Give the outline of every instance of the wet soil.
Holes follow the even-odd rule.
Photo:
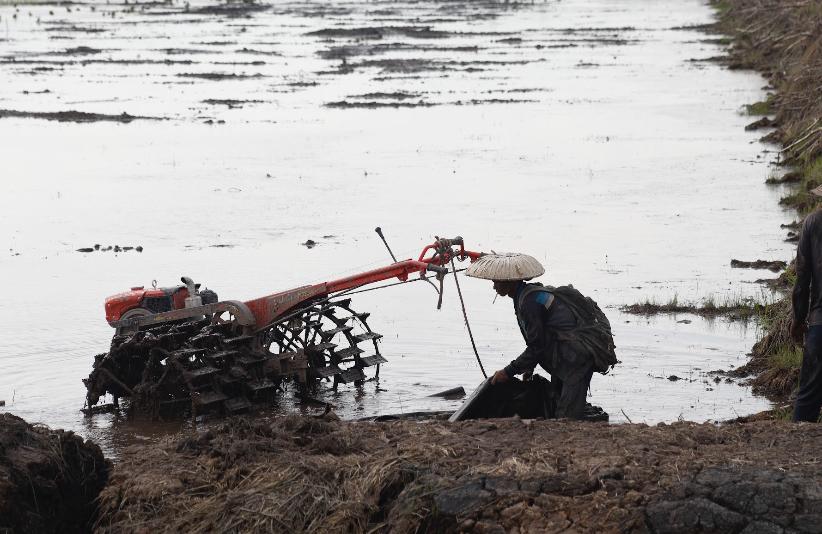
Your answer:
[[[779,272],[783,270],[787,267],[787,262],[779,260],[774,260],[770,261],[766,260],[744,261],[745,260],[731,259],[731,268],[766,269],[775,272]]]
[[[3,412],[0,416],[0,531],[49,533],[66,532],[87,532],[96,517],[96,499],[108,479],[110,465],[97,445],[70,432],[31,425],[20,418]]]
[[[327,107],[332,108],[347,109],[351,108],[366,109],[389,108],[405,108],[428,107],[438,105],[433,103],[421,101],[416,102],[400,101],[378,101],[345,101],[329,102],[324,105]]]
[[[405,98],[414,98],[409,96],[404,96],[399,100],[390,100],[385,96],[386,100],[356,101],[347,101],[329,102],[325,104],[325,107],[343,109],[366,109],[389,108],[412,108],[451,105],[464,106],[468,105],[472,106],[492,104],[515,104],[520,103],[537,102],[534,100],[508,98],[510,99],[494,98],[462,100],[450,102],[434,103],[421,100],[414,102],[405,100]]]
[[[93,122],[112,122],[129,123],[135,120],[162,120],[157,117],[136,116],[125,112],[118,115],[74,111],[44,112],[24,111],[0,109],[0,119],[5,118],[32,118],[62,122],[88,123]]]
[[[201,15],[215,15],[231,17],[248,17],[250,14],[270,9],[269,5],[262,3],[257,3],[253,1],[244,1],[240,2],[228,2],[220,4],[210,5],[199,7],[192,9],[186,4],[185,12]]]
[[[762,117],[762,118],[747,125],[746,124],[745,131],[757,130],[763,128],[767,128],[772,127],[776,125],[775,121],[768,117]]]
[[[128,531],[138,526],[153,531],[203,531],[224,530],[292,532],[562,532],[742,532],[816,532],[822,521],[822,468],[817,456],[822,427],[769,421],[727,424],[620,425],[511,419],[449,423],[440,421],[340,422],[331,414],[320,418],[288,417],[260,423],[237,419],[201,433],[180,435],[155,446],[132,446],[124,452],[102,497],[98,532]]]
[[[766,184],[772,185],[785,184],[794,184],[799,183],[802,179],[802,173],[795,171],[789,171],[778,177],[770,177],[766,180]],[[789,227],[794,229],[798,228],[798,223],[794,223],[791,225],[782,225],[783,228]]]
[[[265,102],[261,100],[250,100],[228,99],[206,99],[201,102],[206,104],[213,105],[224,105],[230,108],[240,108],[247,104],[257,104]]]
[[[252,74],[222,73],[218,72],[209,72],[205,73],[180,73],[176,75],[185,78],[193,78],[205,80],[219,81],[230,80],[240,80],[256,78],[260,78],[264,76],[258,73]]]
[[[140,245],[134,246],[107,245],[107,246],[96,244],[92,247],[82,247],[77,249],[77,252],[85,253],[98,252],[107,252],[111,251],[115,253],[134,251],[140,253],[145,249]]]

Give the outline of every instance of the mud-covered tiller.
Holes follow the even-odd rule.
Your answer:
[[[474,261],[483,254],[465,250],[463,238],[438,239],[425,247],[417,260],[408,259],[348,277],[280,292],[249,301],[219,300],[213,291],[202,289],[189,278],[181,278],[184,285],[168,288],[133,287],[130,291],[108,297],[105,302],[106,320],[116,329],[109,352],[96,356],[92,372],[84,382],[87,388],[86,413],[98,411],[96,405],[105,394],[111,394],[116,407],[120,398],[129,398],[132,409],[155,415],[190,407],[194,415],[210,412],[229,414],[247,410],[254,404],[272,401],[286,380],[293,380],[303,392],[325,380],[335,389],[341,383],[360,384],[366,380],[365,368],[373,367],[378,377],[380,364],[386,363],[377,345],[381,335],[372,331],[367,322],[370,313],[356,313],[350,306],[349,294],[413,281],[412,274],[427,282],[431,273],[438,280],[441,304],[443,281],[448,272],[456,272],[455,261]],[[360,290],[368,285],[397,278],[398,282]]]

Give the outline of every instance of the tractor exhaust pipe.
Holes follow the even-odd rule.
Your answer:
[[[197,289],[195,284],[193,280],[189,277],[183,276],[181,279],[182,283],[186,285],[189,295],[185,300],[185,308],[189,308],[198,307],[203,305],[201,297],[197,293]]]

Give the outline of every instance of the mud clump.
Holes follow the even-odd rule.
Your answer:
[[[227,99],[206,99],[201,102],[210,105],[224,105],[231,109],[241,108],[247,104],[252,104],[263,103],[263,100],[249,100]]]
[[[721,425],[685,423],[655,426],[510,419],[481,420],[452,423],[436,421],[343,422],[330,414],[319,417],[288,416],[267,421],[234,419],[205,432],[179,435],[158,444],[132,446],[124,451],[109,484],[101,496],[101,517],[96,527],[102,532],[142,529],[171,531],[318,532],[490,532],[575,530],[581,532],[685,532],[676,528],[707,532],[739,531],[766,523],[801,532],[807,525],[818,525],[822,508],[819,464],[804,460],[816,456],[822,427],[773,421]]]
[[[106,252],[111,251],[115,253],[134,251],[140,253],[145,249],[141,245],[135,246],[128,246],[112,245],[104,246],[96,243],[93,247],[82,247],[75,250],[78,252],[84,253],[101,252]]]
[[[216,72],[206,72],[204,73],[178,73],[176,76],[184,78],[189,78],[213,81],[237,80],[241,80],[257,78],[261,78],[264,76],[260,73],[250,74],[224,73]]]
[[[689,480],[681,484],[660,500],[649,505],[646,514],[651,531],[660,534],[673,534],[699,532],[818,532],[822,521],[822,488],[815,476],[805,473],[794,473],[759,467],[737,466],[704,469]]]
[[[112,122],[129,123],[135,120],[160,120],[156,117],[135,116],[124,112],[118,115],[82,112],[78,111],[42,112],[35,112],[23,111],[0,109],[0,119],[5,118],[31,118],[63,122],[87,123],[96,122]]]
[[[766,269],[775,272],[779,272],[783,270],[787,267],[787,262],[778,260],[771,261],[765,260],[745,261],[736,259],[732,259],[730,264],[732,268]]]
[[[248,18],[251,14],[268,10],[270,9],[270,5],[257,3],[253,1],[245,0],[241,2],[235,2],[227,1],[222,4],[210,5],[192,9],[187,5],[185,12],[200,15],[211,15],[224,16],[230,18]]]
[[[108,479],[110,466],[98,446],[70,432],[31,425],[13,414],[3,413],[0,417],[0,532],[89,532],[96,517],[96,499]]]
[[[328,108],[347,109],[352,109],[356,108],[365,109],[390,108],[405,108],[430,107],[436,104],[420,100],[416,102],[400,101],[378,101],[341,101],[329,102],[323,105]]]
[[[763,128],[767,128],[771,127],[776,126],[776,122],[766,116],[745,126],[745,131],[751,131]]]
[[[77,47],[65,49],[64,51],[56,52],[56,55],[74,56],[78,56],[93,55],[101,53],[102,49],[98,49],[87,46],[77,46]]]
[[[368,39],[381,39],[388,36],[402,36],[411,38],[430,39],[438,39],[450,37],[455,34],[444,31],[434,30],[428,26],[387,26],[385,27],[338,28],[328,28],[310,32],[306,35],[313,36],[331,38]]]
[[[746,321],[757,315],[758,305],[751,300],[745,299],[738,301],[730,301],[723,303],[717,303],[709,298],[700,303],[681,303],[675,298],[666,303],[659,303],[648,301],[623,306],[619,309],[628,314],[647,316],[663,314],[673,315],[682,314],[691,314],[706,318],[714,318],[721,317],[733,321]]]

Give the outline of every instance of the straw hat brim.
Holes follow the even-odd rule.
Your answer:
[[[811,194],[817,197],[822,197],[822,185],[819,186],[815,188],[810,191]]]
[[[529,280],[540,276],[546,272],[538,260],[529,255],[516,253],[508,253],[506,254],[488,254],[482,256],[470,265],[466,271],[466,275],[471,277],[496,281],[512,281]]]

